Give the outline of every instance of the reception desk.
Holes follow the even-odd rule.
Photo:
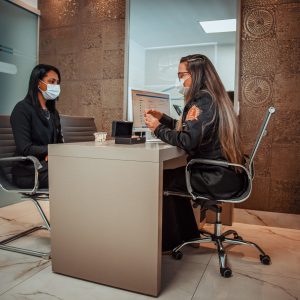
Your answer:
[[[116,145],[112,140],[101,144],[93,142],[49,145],[49,176],[51,231],[52,265],[53,271],[59,273],[111,286],[154,296],[159,295],[161,280],[161,238],[162,216],[162,184],[164,164],[168,163],[184,156],[184,152],[177,148],[166,144],[152,143],[133,145]]]

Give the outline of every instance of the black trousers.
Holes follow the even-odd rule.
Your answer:
[[[33,188],[34,186],[34,178],[35,180],[34,174],[25,174],[25,171],[21,172],[17,170],[13,174],[13,180],[16,185],[20,188],[28,189],[29,188]],[[39,188],[48,188],[48,164],[46,163],[42,165],[44,166],[39,170]]]
[[[162,241],[162,251],[167,251],[172,249],[184,241],[190,239],[199,237],[198,229],[191,204],[189,200],[185,198],[176,196],[164,196],[163,203],[163,218]],[[185,176],[185,167],[182,167],[174,169],[164,170],[164,177],[163,181],[164,185],[164,190],[183,192],[187,192]]]

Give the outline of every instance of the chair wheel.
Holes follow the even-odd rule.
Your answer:
[[[270,265],[271,261],[271,258],[267,255],[260,255],[260,260],[262,264],[266,265]]]
[[[220,272],[223,277],[228,278],[232,276],[232,270],[230,268],[226,267],[227,268],[220,268]]]
[[[172,252],[172,257],[176,260],[181,260],[182,256],[183,258],[183,253],[179,251],[175,252]]]

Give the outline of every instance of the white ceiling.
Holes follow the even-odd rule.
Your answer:
[[[230,44],[235,43],[235,32],[217,33],[206,34],[200,25],[198,21],[205,21],[227,19],[231,19],[236,18],[236,6],[238,0],[130,0],[130,38],[139,44],[146,48],[155,47],[182,45],[209,43]]]

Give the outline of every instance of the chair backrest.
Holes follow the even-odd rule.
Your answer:
[[[253,177],[254,173],[253,162],[258,149],[261,143],[263,137],[266,135],[267,131],[268,130],[266,130],[271,117],[274,112],[275,114],[275,108],[273,107],[269,107],[267,111],[264,119],[258,134],[256,138],[256,141],[253,148],[251,153],[249,157],[249,170],[252,177]]]
[[[11,157],[15,155],[16,148],[13,134],[10,122],[10,116],[8,115],[0,115],[0,158]],[[0,168],[0,184],[4,186],[7,186],[11,184],[12,180],[12,175],[11,171],[13,164],[14,163],[7,163],[1,163]]]
[[[194,159],[190,161],[187,165],[186,170],[186,177],[187,187],[189,194],[193,197],[193,201],[198,202],[205,203],[208,205],[215,204],[217,201],[222,202],[226,202],[237,203],[244,202],[250,195],[252,191],[252,182],[254,174],[253,160],[261,143],[263,137],[266,133],[266,129],[272,115],[275,111],[275,107],[269,107],[258,134],[252,151],[250,155],[249,160],[246,165],[242,165],[231,163],[224,161],[204,159]],[[245,190],[238,195],[233,198],[227,199],[215,199],[209,195],[201,195],[194,191],[191,184],[191,173],[190,168],[193,164],[197,164],[197,163],[209,165],[212,165],[228,167],[229,166],[234,167],[238,167],[244,170],[245,174],[245,180],[247,180],[247,184],[245,184]]]
[[[60,119],[61,123],[62,131],[65,143],[80,142],[93,141],[94,137],[93,133],[97,131],[96,125],[93,117],[81,117],[64,115],[60,115]]]

